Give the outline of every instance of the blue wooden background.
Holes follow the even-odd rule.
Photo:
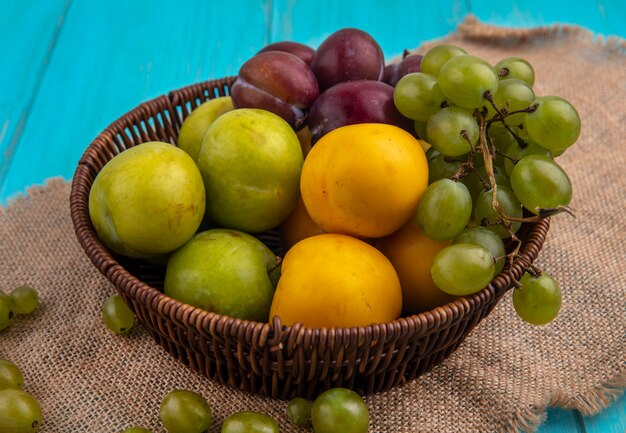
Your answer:
[[[294,40],[316,47],[328,35],[342,27],[358,27],[372,34],[389,58],[400,54],[404,48],[414,48],[422,42],[448,34],[470,12],[482,21],[499,25],[525,27],[558,23],[579,24],[598,34],[626,36],[626,4],[621,0],[574,1],[508,0],[377,1],[373,0],[328,1],[320,0],[174,0],[0,0],[0,206],[32,184],[42,184],[48,177],[61,176],[69,180],[84,149],[99,131],[125,112],[145,100],[198,81],[236,74],[240,65],[268,42]],[[626,398],[621,398],[614,405],[597,416],[585,418],[573,410],[551,409],[546,422],[540,429],[540,433],[626,433]]]

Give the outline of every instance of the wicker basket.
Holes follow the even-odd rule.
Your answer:
[[[245,391],[281,398],[301,396],[310,398],[331,387],[347,387],[364,394],[382,391],[414,379],[440,363],[458,347],[470,331],[490,312],[501,297],[512,286],[512,276],[518,279],[538,255],[550,226],[547,219],[535,224],[524,224],[519,234],[523,240],[521,252],[515,264],[496,277],[491,284],[479,292],[428,312],[404,317],[389,323],[353,328],[308,329],[298,324],[290,327],[282,326],[277,317],[272,324],[252,322],[219,315],[186,305],[162,294],[163,269],[146,263],[112,254],[100,241],[91,223],[88,212],[89,191],[97,174],[108,161],[126,149],[146,141],[158,140],[174,143],[183,120],[194,108],[207,99],[227,95],[234,76],[190,86],[144,103],[127,113],[104,130],[90,145],[82,156],[74,176],[70,201],[72,219],[78,239],[94,265],[111,281],[153,338],[167,351],[192,369],[214,380]],[[276,232],[270,231],[258,237],[276,251],[280,250],[280,240]]]

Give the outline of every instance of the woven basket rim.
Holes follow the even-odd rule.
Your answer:
[[[527,267],[535,260],[545,240],[551,219],[547,218],[531,224],[525,241],[522,245],[516,260],[511,267],[507,264],[501,273],[494,277],[486,287],[471,295],[460,297],[446,304],[424,312],[403,316],[388,322],[351,327],[331,327],[313,328],[300,324],[284,325],[277,316],[269,322],[258,322],[236,318],[204,310],[181,302],[166,295],[158,289],[143,282],[120,264],[98,237],[89,217],[88,208],[80,203],[82,198],[87,204],[91,185],[86,185],[85,176],[89,171],[92,154],[102,141],[110,140],[117,134],[116,129],[130,117],[145,120],[146,108],[153,104],[165,103],[173,114],[180,98],[180,93],[206,87],[210,83],[219,82],[225,84],[232,83],[236,77],[227,77],[216,80],[209,80],[183,87],[144,102],[122,115],[100,132],[85,150],[78,164],[72,180],[70,199],[71,216],[77,238],[91,261],[115,286],[119,291],[121,287],[128,288],[127,294],[138,302],[147,301],[152,305],[161,305],[166,313],[174,311],[174,316],[167,314],[181,323],[187,322],[191,326],[207,328],[214,325],[220,328],[229,322],[236,327],[243,326],[261,327],[265,331],[269,331],[268,340],[281,341],[283,336],[293,332],[320,333],[343,333],[353,330],[378,335],[394,329],[398,330],[419,329],[425,333],[435,331],[442,325],[460,318],[470,309],[472,303],[480,307],[501,296],[510,289],[512,279],[519,280],[525,271],[522,266]]]

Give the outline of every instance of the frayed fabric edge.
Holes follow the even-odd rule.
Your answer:
[[[44,194],[49,190],[56,190],[65,187],[71,183],[69,181],[61,177],[52,177],[45,180],[43,185],[34,185],[27,188],[25,192],[21,192],[14,196],[10,197],[5,205],[0,205],[0,213],[4,213],[17,206],[29,200],[34,197]]]

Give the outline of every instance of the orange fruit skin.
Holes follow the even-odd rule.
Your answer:
[[[282,244],[284,249],[288,250],[299,241],[312,236],[324,233],[326,232],[312,220],[307,211],[301,198],[298,201],[294,210],[280,226],[279,230]]]
[[[376,246],[392,263],[399,277],[402,289],[404,311],[415,313],[427,311],[452,301],[457,298],[440,290],[433,281],[430,272],[433,260],[436,254],[451,243],[451,241],[438,241],[428,238],[419,228],[417,221],[414,217],[398,231],[387,237],[378,240]]]
[[[418,202],[428,185],[428,168],[425,154],[419,142],[406,131],[391,125],[370,123],[345,126],[334,130],[322,137],[313,147],[306,158],[301,175],[301,194],[310,217],[328,233],[342,233],[358,237],[375,238],[389,235],[398,229],[416,213]]]
[[[280,277],[270,310],[270,323],[277,314],[284,325],[292,325],[299,322],[308,327],[314,328],[329,327],[354,327],[392,321],[400,316],[402,309],[402,294],[398,277],[393,267],[386,257],[375,248],[364,242],[355,238],[340,234],[321,234],[301,240],[289,250],[284,258]]]

